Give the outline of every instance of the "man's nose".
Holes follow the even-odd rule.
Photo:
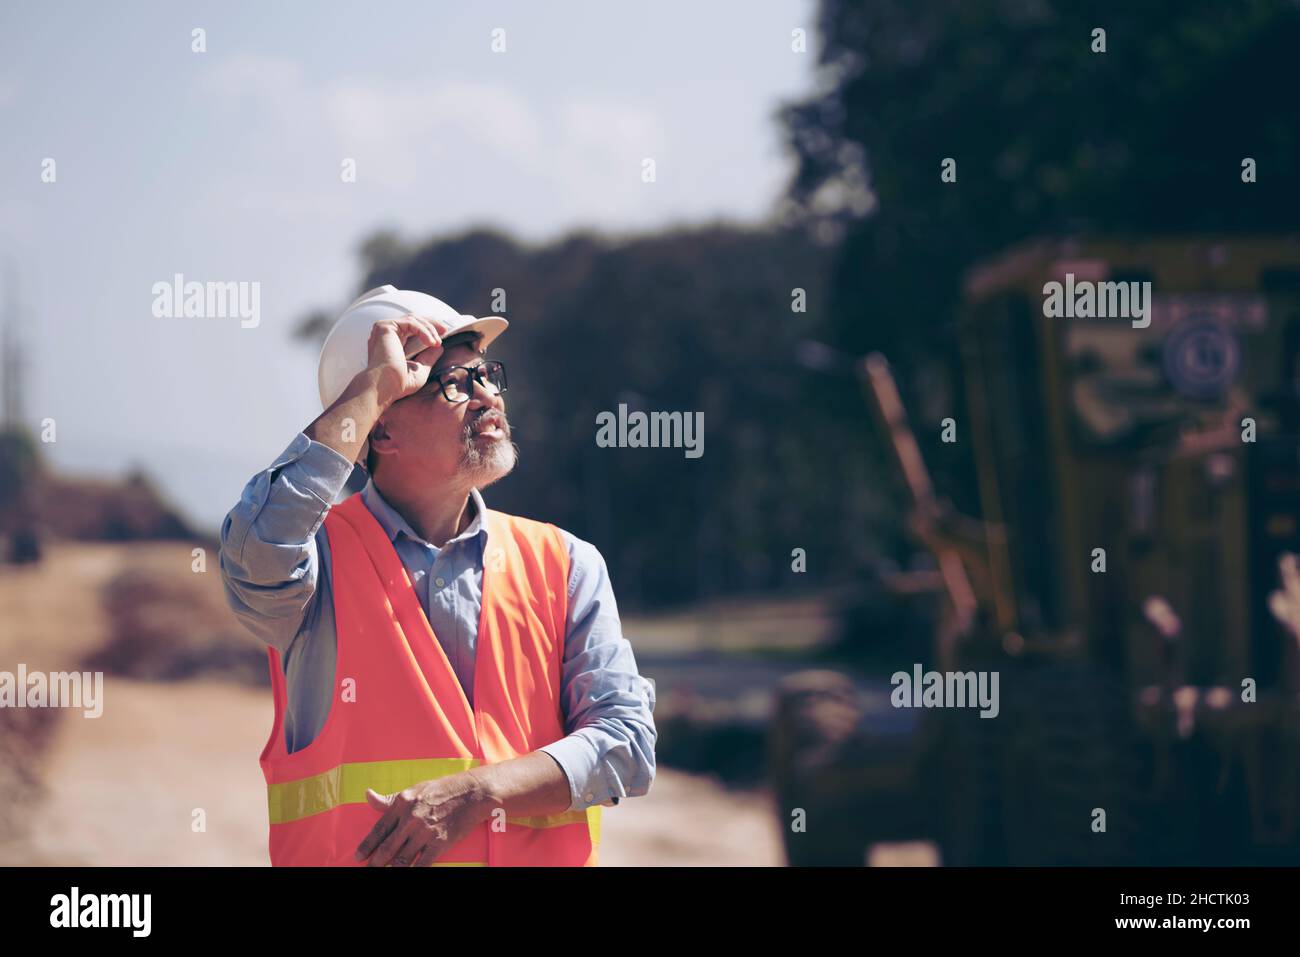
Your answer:
[[[470,404],[477,407],[486,406],[502,407],[504,402],[501,394],[482,376],[472,376],[470,382],[471,395]]]

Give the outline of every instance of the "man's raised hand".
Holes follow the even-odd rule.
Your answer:
[[[378,321],[371,328],[368,344],[368,368],[362,375],[372,374],[382,402],[390,404],[423,388],[427,382],[433,365],[443,352],[442,337],[449,328],[445,322],[409,314],[398,318]]]

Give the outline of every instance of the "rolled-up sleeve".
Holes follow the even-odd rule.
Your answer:
[[[569,777],[572,810],[583,810],[596,804],[615,805],[622,797],[641,796],[649,792],[655,773],[654,747],[657,735],[653,720],[655,693],[653,683],[639,675],[631,645],[624,637],[605,561],[594,546],[565,532],[570,552],[568,619],[561,692],[566,720],[566,737],[539,749],[551,755]]]
[[[220,563],[227,600],[238,619],[256,636],[285,653],[302,627],[316,593],[319,560],[316,535],[332,503],[345,486],[353,466],[344,456],[300,432],[269,468],[253,476],[243,490],[238,504],[227,514],[221,529]]]

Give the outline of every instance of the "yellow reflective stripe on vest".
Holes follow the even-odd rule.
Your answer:
[[[380,794],[392,794],[418,783],[461,772],[482,764],[478,758],[445,758],[345,763],[321,774],[268,786],[268,809],[271,824],[284,824],[328,811],[340,805],[365,803],[365,790],[370,787]],[[567,811],[556,815],[507,818],[507,823],[532,828],[546,828],[587,822],[593,843],[600,843],[600,805],[582,811]]]
[[[381,794],[391,794],[417,783],[464,771],[481,763],[477,758],[446,758],[346,763],[314,776],[268,785],[268,805],[271,824],[287,823],[330,810],[342,804],[365,803],[365,790],[370,787]]]

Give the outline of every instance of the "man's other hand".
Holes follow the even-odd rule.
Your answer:
[[[428,867],[443,853],[469,834],[474,827],[484,821],[490,813],[489,802],[475,777],[462,773],[420,783],[391,795],[380,795],[372,789],[365,791],[368,805],[383,815],[359,846],[356,853],[357,859],[371,866]]]

